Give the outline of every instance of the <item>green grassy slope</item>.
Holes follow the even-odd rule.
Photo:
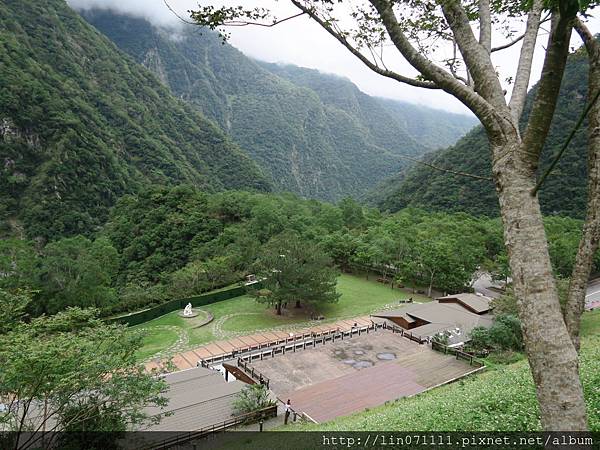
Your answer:
[[[179,316],[176,311],[131,329],[143,329],[146,334],[144,345],[139,354],[141,360],[167,348],[174,343],[173,330],[188,334],[189,346],[198,345],[238,334],[250,334],[255,331],[275,328],[290,329],[309,325],[310,321],[304,311],[291,308],[282,316],[277,316],[271,308],[266,308],[247,295],[204,306],[202,309],[212,313],[216,321],[226,318],[219,326],[218,334],[215,333],[214,323],[200,328],[194,328],[194,323]],[[367,315],[395,302],[402,298],[413,297],[415,301],[430,301],[426,297],[410,294],[370,280],[351,275],[343,274],[339,277],[337,288],[342,295],[337,303],[323,306],[321,312],[325,317],[325,323],[341,319]]]

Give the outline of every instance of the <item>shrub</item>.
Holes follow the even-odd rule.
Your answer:
[[[269,392],[264,385],[258,384],[245,386],[238,394],[233,404],[233,415],[240,415],[247,414],[266,408],[275,404],[273,400],[269,398]]]

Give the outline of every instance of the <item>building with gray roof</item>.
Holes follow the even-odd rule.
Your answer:
[[[449,345],[457,345],[466,342],[472,329],[479,326],[488,327],[492,326],[492,317],[489,311],[489,299],[480,301],[474,294],[460,294],[460,296],[447,296],[433,302],[420,304],[411,304],[395,310],[383,311],[372,315],[372,317],[390,322],[401,327],[416,336],[424,340],[429,339],[439,333],[446,333]],[[472,311],[480,311],[478,314]]]

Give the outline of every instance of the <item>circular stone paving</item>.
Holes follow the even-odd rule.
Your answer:
[[[342,363],[350,365],[353,365],[357,362],[353,359],[345,359],[347,360],[343,360]]]
[[[352,352],[356,355],[363,355],[366,353],[362,350],[355,350]]]
[[[371,361],[363,360],[359,361],[358,361],[352,365],[355,369],[359,369],[371,367],[374,365]]]
[[[396,355],[393,353],[379,353],[375,356],[380,360],[391,360],[396,359]]]

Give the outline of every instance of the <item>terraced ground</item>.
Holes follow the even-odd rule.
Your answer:
[[[176,311],[156,319],[131,328],[135,330],[141,330],[144,334],[144,345],[138,353],[140,361],[152,358],[163,357],[213,341],[269,330],[289,331],[358,316],[365,315],[384,309],[398,306],[398,300],[411,297],[418,302],[430,301],[426,296],[414,294],[407,290],[392,289],[388,286],[366,278],[342,273],[338,280],[338,290],[342,295],[337,303],[324,305],[320,312],[326,318],[319,322],[311,321],[304,309],[287,308],[282,316],[277,316],[274,310],[256,302],[252,297],[243,296],[205,306],[201,309],[213,314],[214,320],[207,325],[200,327],[194,325],[194,319],[185,319]]]
[[[317,425],[300,425],[287,428],[291,430],[358,431],[364,430],[411,431],[457,431],[462,430],[483,431],[487,430],[508,431],[514,430],[527,431],[541,430],[541,426],[533,382],[526,359],[516,363],[489,367],[484,373],[469,377],[456,383],[440,387],[414,397],[401,399],[394,403]],[[600,310],[584,313],[582,324],[582,346],[580,360],[580,370],[587,406],[589,427],[593,431],[600,431]]]

